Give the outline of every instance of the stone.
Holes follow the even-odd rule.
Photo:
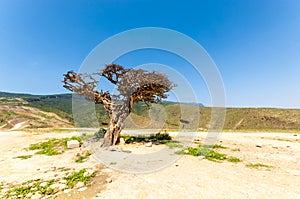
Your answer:
[[[62,183],[58,184],[58,186],[59,190],[63,190],[68,186],[65,184]]]
[[[75,188],[80,188],[85,186],[86,185],[82,182],[78,182],[75,186]]]
[[[27,198],[31,198],[33,195],[33,193],[28,193],[28,195],[27,193],[25,197]]]
[[[82,175],[85,177],[90,176],[94,174],[94,171],[90,169],[89,169]]]
[[[70,149],[74,148],[78,148],[80,143],[79,142],[78,140],[70,140],[68,141],[67,142],[67,148]]]
[[[263,146],[261,145],[263,144],[259,143],[255,145],[257,146],[255,147],[261,148]]]
[[[152,147],[152,142],[148,142],[148,144],[147,142],[145,146],[148,147]]]
[[[112,181],[112,179],[111,178],[107,178],[106,181],[107,183],[111,183]]]
[[[30,198],[33,199],[41,199],[43,196],[41,194],[37,193],[36,193]]]
[[[80,188],[77,190],[81,192],[86,190],[88,188],[86,187],[81,187],[83,188]]]
[[[43,187],[47,186],[48,182],[43,182],[39,185],[42,187]]]
[[[65,193],[67,194],[68,193],[73,189],[65,189],[64,192]]]

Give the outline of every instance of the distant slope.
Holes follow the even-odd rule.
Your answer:
[[[72,110],[72,94],[46,95],[41,95],[19,94],[0,92],[0,127],[7,123],[7,121],[12,121],[11,127],[15,124],[24,121],[30,121],[32,120],[40,122],[32,122],[25,128],[40,128],[48,126],[64,127],[73,125]],[[182,119],[181,114],[185,114],[185,118],[188,118],[189,122],[196,125],[194,129],[206,131],[209,127],[211,118],[211,108],[205,107],[201,104],[196,104],[169,102],[165,101],[161,105],[163,109],[158,109],[153,106],[151,110],[143,103],[138,103],[134,105],[131,115],[126,122],[127,128],[147,129],[148,128],[160,128],[178,130],[181,124],[180,119]],[[265,108],[227,108],[227,112],[224,126],[224,130],[231,131],[288,131],[286,130],[300,131],[300,109],[287,109]],[[102,105],[96,105],[96,112],[99,122],[91,124],[88,118],[94,110],[94,107],[83,105],[79,111],[80,118],[76,125],[82,127],[98,126],[99,123],[103,126],[107,125],[109,118]],[[185,113],[182,113],[182,107],[187,107]],[[25,115],[19,110],[26,110],[27,114]],[[201,118],[197,118],[198,113]],[[50,117],[53,121],[49,121]]]

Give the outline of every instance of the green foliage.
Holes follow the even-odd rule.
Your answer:
[[[49,187],[53,184],[58,183],[58,179],[51,179],[47,181],[46,181],[46,185],[41,186],[41,185],[44,181],[40,179],[36,180],[31,180],[24,182],[21,184],[9,189],[6,193],[1,193],[4,195],[0,195],[0,198],[12,198],[16,198],[17,195],[19,199],[20,198],[26,198],[27,193],[33,193],[31,194],[39,193],[43,195],[52,195],[54,194],[58,191],[53,189]],[[65,188],[72,188],[79,182],[84,182],[86,186],[95,175],[96,174],[85,174],[86,170],[87,169],[82,169],[81,171],[75,172],[63,178],[67,181],[67,187]],[[57,169],[63,172],[64,171],[70,170],[70,168],[66,168],[62,167]]]
[[[107,131],[106,129],[102,128],[100,128],[94,135],[94,137],[99,138],[104,138],[105,134]]]
[[[87,154],[83,156],[79,156],[75,161],[77,163],[82,163],[87,159],[88,159],[91,154]]]
[[[170,142],[166,142],[165,145],[171,148],[182,148],[183,146],[183,145],[179,143],[174,141],[172,142],[168,141]]]
[[[149,135],[151,136],[147,135],[130,136],[127,135],[119,136],[124,139],[125,143],[142,142],[149,141],[153,141],[164,142],[172,139],[171,136],[170,137],[168,133],[156,133],[158,134]]]
[[[28,159],[32,157],[32,155],[22,155],[20,156],[15,157],[17,158],[24,159]]]
[[[230,157],[226,159],[228,160],[227,161],[234,163],[237,163],[242,161],[238,158],[234,157]]]
[[[154,135],[152,135],[148,138],[151,140],[157,141],[160,140],[171,140],[172,139],[170,135],[167,133],[158,133]]]
[[[258,168],[262,167],[267,168],[271,168],[272,166],[264,164],[258,163],[250,163],[246,165],[247,167],[254,168]]]
[[[81,143],[83,139],[86,139],[87,137],[88,136],[83,137],[75,136],[68,138],[62,138],[60,139],[54,138],[47,141],[33,144],[30,145],[29,150],[40,150],[35,153],[38,154],[42,154],[50,156],[61,154],[62,154],[67,147],[67,142],[70,140],[77,140]]]
[[[64,179],[68,182],[66,183],[68,188],[72,188],[79,182],[84,182],[86,184],[96,175],[94,174],[88,175],[84,175],[84,174],[86,171],[86,169],[83,169],[77,172],[74,172],[68,176],[63,178]]]
[[[52,180],[48,181],[46,185],[44,186],[40,186],[42,182],[40,180],[38,181],[34,181],[32,180],[22,183],[22,185],[20,185],[9,190],[5,195],[6,198],[11,198],[13,195],[18,196],[23,196],[20,198],[25,198],[26,194],[30,193],[34,193],[33,194],[37,192],[41,194],[48,195],[53,194],[53,189],[50,188],[50,186],[56,182],[53,178]]]
[[[215,147],[211,145],[203,145],[205,146],[198,145],[200,146],[196,148],[192,147],[189,147],[175,152],[175,154],[182,155],[202,156],[206,159],[212,161],[219,162],[225,160],[229,161],[230,162],[236,163],[241,161],[240,159],[233,157],[227,157],[226,155],[213,150],[211,150]],[[220,148],[220,146],[217,146],[217,148]]]

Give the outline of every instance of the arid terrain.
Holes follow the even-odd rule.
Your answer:
[[[43,198],[167,198],[289,198],[293,199],[300,198],[300,133],[223,133],[218,140],[216,151],[229,157],[233,157],[240,161],[211,161],[202,157],[197,157],[185,154],[174,163],[164,169],[146,174],[132,174],[118,171],[101,164],[91,156],[85,161],[81,163],[75,162],[76,154],[80,153],[85,149],[81,148],[68,149],[62,154],[50,156],[38,154],[28,149],[29,145],[54,138],[70,137],[77,134],[76,132],[64,133],[60,132],[46,133],[39,133],[11,131],[7,132],[0,132],[0,190],[2,194],[0,198],[7,198],[4,193],[15,187],[20,187],[21,183],[31,180],[46,182],[53,178],[63,183],[63,177],[85,168],[95,173],[89,185],[79,186],[69,189],[61,190]],[[126,144],[119,147],[135,153],[154,151],[162,147],[169,147],[164,145],[154,145],[147,147],[143,144]],[[201,142],[207,133],[199,133],[197,137]],[[40,194],[30,195],[26,198],[42,198]],[[27,159],[17,158],[17,156],[32,155]]]

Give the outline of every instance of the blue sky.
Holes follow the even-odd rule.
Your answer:
[[[216,64],[222,76],[226,91],[227,107],[271,107],[300,108],[300,11],[300,0],[231,0],[224,1],[218,0],[178,1],[118,0],[86,1],[57,1],[1,0],[0,5],[0,91],[21,92],[36,94],[50,94],[67,92],[62,88],[62,74],[71,69],[76,71],[90,51],[105,39],[128,29],[144,27],[163,27],[178,31],[194,39],[204,47]],[[145,51],[119,59],[122,64],[132,66],[145,63],[156,62],[170,63],[175,69],[185,61],[178,61],[173,57],[157,51]],[[210,105],[209,93],[205,90],[205,85],[201,79],[195,83],[196,79],[190,79],[196,90],[204,89],[198,92],[199,101]]]

